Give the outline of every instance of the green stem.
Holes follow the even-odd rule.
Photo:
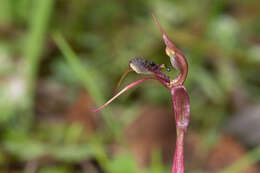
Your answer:
[[[53,6],[53,0],[36,0],[31,14],[32,14],[29,26],[28,36],[26,41],[24,50],[25,64],[26,71],[25,72],[27,85],[28,103],[30,108],[34,107],[33,106],[33,100],[36,80],[38,65],[40,61],[40,56],[42,52],[44,45],[44,39],[48,24],[49,19],[51,15],[51,13]]]

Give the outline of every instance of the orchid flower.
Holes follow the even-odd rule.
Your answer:
[[[109,104],[120,95],[129,89],[147,80],[153,79],[159,81],[165,88],[169,89],[171,94],[176,125],[177,136],[175,152],[172,167],[172,173],[184,173],[184,134],[188,126],[190,118],[190,104],[189,97],[185,88],[183,84],[185,82],[188,72],[188,67],[187,60],[181,52],[175,45],[168,37],[159,23],[156,17],[152,15],[154,19],[162,34],[162,37],[166,46],[165,51],[168,56],[169,56],[171,64],[179,73],[177,77],[171,80],[169,76],[165,75],[162,70],[167,67],[163,64],[157,64],[152,61],[141,58],[134,58],[130,60],[129,65],[130,66],[122,76],[116,88],[118,88],[123,79],[129,72],[133,71],[139,74],[149,75],[149,77],[140,79],[125,86],[121,91],[116,94],[109,100],[103,105],[92,111],[95,112],[100,110]]]

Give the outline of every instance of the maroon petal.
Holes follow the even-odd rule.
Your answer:
[[[133,69],[129,68],[128,68],[122,75],[118,83],[117,84],[115,89],[114,90],[113,94],[114,96],[117,92],[123,80],[129,72],[133,71]]]
[[[176,123],[176,128],[179,129],[183,129],[185,132],[189,123],[190,117],[190,104],[189,97],[185,88],[182,84],[181,86],[179,86],[171,88],[171,92],[173,104],[174,112]]]
[[[129,89],[139,84],[140,83],[150,79],[155,79],[153,78],[145,78],[141,79],[131,83],[125,87],[123,89],[110,99],[104,104],[101,106],[97,108],[92,110],[92,112],[96,112],[102,109],[108,105],[115,99],[123,93]]]

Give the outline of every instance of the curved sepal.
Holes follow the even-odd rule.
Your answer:
[[[162,34],[163,39],[166,46],[165,50],[166,54],[170,57],[171,65],[181,73],[177,76],[177,78],[172,81],[171,85],[174,86],[182,85],[185,81],[188,73],[188,65],[187,61],[185,57],[181,52],[169,38],[161,26],[155,15],[152,14],[153,17]],[[179,80],[176,80],[177,79]]]

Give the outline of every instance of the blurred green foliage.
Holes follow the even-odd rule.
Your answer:
[[[82,87],[86,89],[97,105],[102,104],[112,94],[113,88],[123,72],[128,66],[129,58],[141,56],[159,63],[170,64],[164,52],[164,46],[159,31],[151,17],[152,12],[156,15],[167,32],[186,56],[189,63],[189,75],[186,83],[191,99],[191,130],[199,132],[204,136],[202,146],[209,148],[216,142],[226,121],[235,110],[234,95],[239,94],[245,95],[247,102],[253,104],[260,101],[260,80],[258,76],[260,71],[260,35],[259,12],[260,2],[256,0],[243,1],[204,0],[198,1],[188,0],[184,1],[156,0],[147,1],[135,0],[128,1],[44,0],[1,0],[0,5],[0,139],[0,171],[7,171],[10,164],[14,162],[27,164],[32,160],[47,156],[55,159],[62,164],[41,166],[38,171],[46,173],[64,173],[73,171],[72,164],[94,158],[105,172],[117,173],[126,172],[170,172],[168,168],[164,167],[158,153],[153,154],[151,167],[144,169],[139,168],[133,156],[126,152],[111,158],[107,150],[108,145],[114,140],[121,145],[125,145],[121,139],[123,135],[123,129],[134,120],[134,114],[139,110],[142,103],[162,105],[166,105],[171,109],[167,91],[155,83],[147,83],[126,94],[119,99],[109,108],[102,112],[104,121],[100,130],[93,135],[84,131],[82,126],[78,124],[71,124],[64,121],[58,122],[45,122],[37,115],[35,94],[40,87],[39,82],[44,81],[55,83],[59,86],[65,86],[69,92],[64,94],[64,99],[69,103],[74,102]],[[249,153],[241,162],[247,165],[258,161],[259,157],[250,162],[246,158],[253,155]],[[123,112],[119,120],[112,112],[119,109]],[[124,84],[138,78],[134,75],[129,75]],[[241,168],[234,166],[226,170],[234,169],[238,172]],[[173,78],[175,73],[168,73]],[[259,153],[258,149],[254,149],[255,153]],[[194,170],[189,172],[198,172],[201,170]]]

